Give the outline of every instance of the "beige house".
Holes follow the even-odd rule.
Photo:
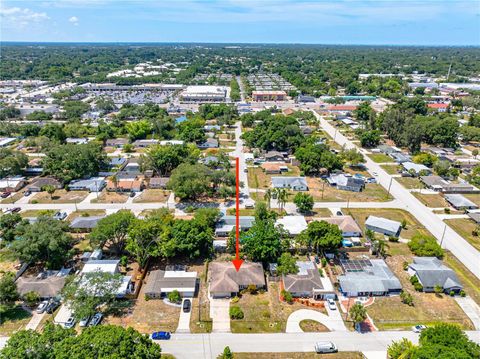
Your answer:
[[[261,263],[248,262],[244,262],[238,272],[230,261],[226,262],[213,262],[209,264],[208,273],[209,293],[214,298],[227,298],[237,295],[242,290],[246,288],[250,285],[254,285],[258,289],[265,288],[266,284],[263,268]]]

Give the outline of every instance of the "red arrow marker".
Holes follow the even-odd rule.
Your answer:
[[[236,227],[236,259],[232,260],[232,262],[237,272],[238,272],[243,262],[243,260],[239,258],[239,227],[240,229],[239,222],[239,188],[239,159],[237,156],[236,161]]]

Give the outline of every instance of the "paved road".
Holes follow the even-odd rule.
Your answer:
[[[243,150],[244,150],[243,141],[241,138],[242,132],[241,121],[236,121],[235,135],[236,145],[235,149],[232,153],[232,155],[239,158],[239,165],[240,175],[239,173],[240,180],[244,185],[242,189],[241,187],[241,191],[245,197],[249,197],[248,176],[245,171],[247,167]]]
[[[240,76],[236,76],[236,80],[238,84],[240,89],[241,101],[243,104],[245,101],[245,90],[243,84],[243,83]]]
[[[314,352],[314,343],[318,341],[332,341],[337,345],[340,351],[364,351],[385,351],[392,341],[405,337],[415,343],[418,343],[418,334],[407,331],[386,331],[361,334],[354,332],[297,333],[257,334],[237,334],[223,333],[201,334],[173,334],[170,341],[159,341],[163,352],[172,354],[178,359],[216,358],[223,350],[228,345],[233,352]],[[480,332],[466,332],[473,341],[480,342]]]
[[[439,217],[426,207],[398,182],[396,181],[376,163],[366,156],[365,157],[366,161],[365,165],[370,173],[376,172],[379,176],[376,176],[378,182],[386,189],[390,188],[390,194],[402,203],[404,209],[409,211],[412,215],[434,235],[444,248],[450,251],[476,276],[480,279],[480,253],[457,233],[442,221]],[[315,112],[314,113],[324,130],[340,145],[348,149],[353,148],[359,148],[355,145],[338,131],[334,127]]]
[[[455,296],[454,298],[465,313],[470,319],[474,325],[474,326],[476,330],[480,330],[480,308],[478,304],[470,297],[466,297],[462,298],[462,297]]]

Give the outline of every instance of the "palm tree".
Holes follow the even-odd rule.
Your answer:
[[[375,239],[375,232],[373,230],[369,229],[367,229],[365,233],[367,239],[371,242]]]
[[[116,175],[112,175],[110,178],[113,184],[114,184],[115,192],[117,192],[118,181],[118,177]]]
[[[374,244],[375,252],[380,256],[384,258],[386,256],[387,250],[390,246],[389,245],[385,240],[379,239],[374,242]]]
[[[266,190],[265,193],[264,197],[267,203],[269,211],[271,208],[271,204],[272,194],[273,194],[271,189],[270,188]]]
[[[280,212],[282,212],[284,206],[287,200],[288,194],[287,190],[284,188],[276,188],[275,191],[276,198],[280,208]]]

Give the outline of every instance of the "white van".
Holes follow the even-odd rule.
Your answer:
[[[338,351],[337,347],[336,346],[333,342],[317,342],[315,345],[315,349],[316,353],[334,353]]]

